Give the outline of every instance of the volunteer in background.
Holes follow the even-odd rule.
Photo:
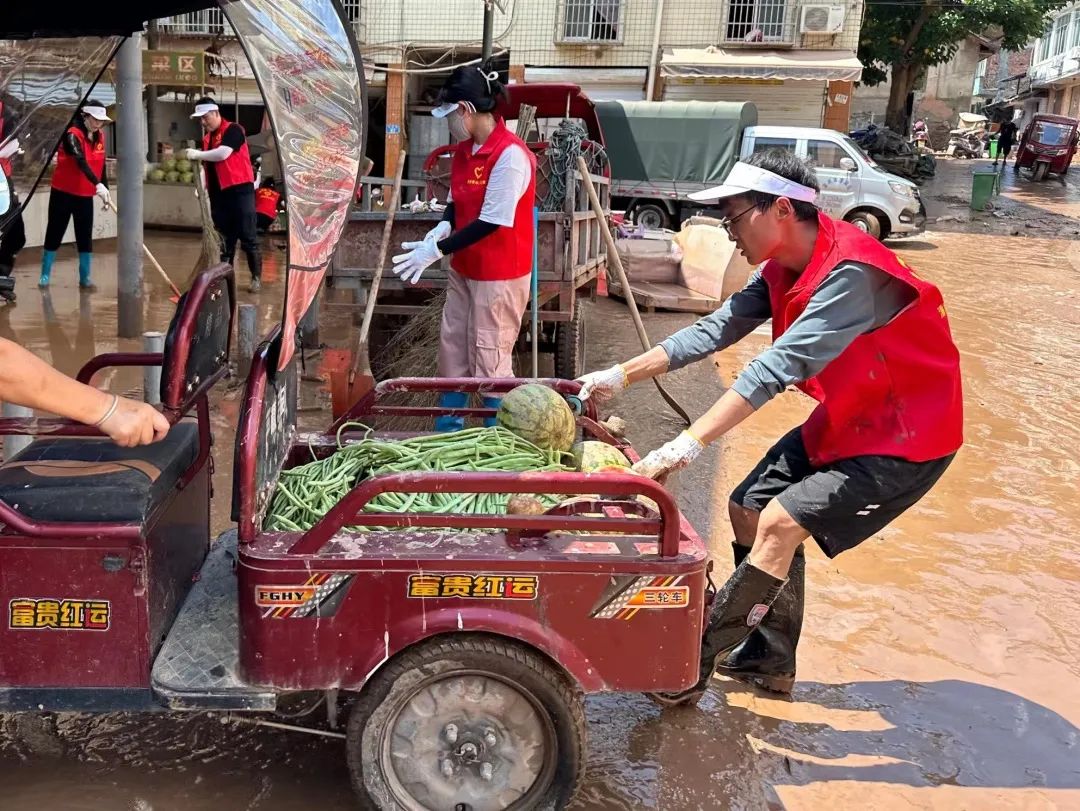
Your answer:
[[[192,118],[200,119],[204,130],[201,149],[186,149],[186,159],[212,164],[205,173],[206,183],[213,220],[223,239],[222,261],[233,264],[238,240],[243,248],[251,276],[249,291],[254,293],[261,289],[262,260],[257,236],[254,175],[245,132],[241,125],[226,120],[221,114],[215,101],[207,96],[197,100]]]
[[[95,100],[91,100],[82,107],[77,119],[63,135],[57,155],[57,163],[52,179],[39,287],[48,288],[57,251],[61,245],[69,223],[73,219],[78,258],[79,287],[91,290],[92,236],[94,216],[93,203],[96,196],[106,208],[112,202],[105,175],[106,153],[104,127],[110,120],[103,105]]]
[[[426,269],[445,255],[451,254],[446,303],[442,315],[437,369],[440,377],[512,377],[512,353],[529,300],[534,238],[535,175],[536,161],[526,145],[509,130],[502,118],[493,113],[504,90],[493,71],[474,65],[456,68],[439,94],[440,104],[432,114],[446,119],[456,143],[451,165],[449,202],[441,222],[420,241],[401,244],[408,252],[394,257],[394,272],[403,280],[415,284]],[[446,408],[464,408],[468,402],[467,393],[443,393],[439,403]],[[446,431],[462,428],[462,417],[440,417],[435,429]],[[483,397],[485,407],[497,407],[501,398]]]
[[[695,200],[719,201],[729,236],[751,264],[765,263],[720,309],[629,362],[582,378],[584,392],[602,400],[627,386],[708,357],[735,343],[771,317],[774,344],[751,362],[719,400],[681,436],[642,459],[633,469],[654,478],[690,464],[708,444],[723,436],[791,384],[819,402],[808,420],[778,441],[732,495],[729,504],[736,569],[717,595],[703,636],[700,682],[682,693],[652,696],[662,704],[695,703],[715,672],[779,692],[790,692],[795,678],[795,652],[802,625],[805,563],[801,544],[811,536],[830,559],[872,536],[921,499],[949,466],[962,441],[962,399],[958,352],[953,342],[940,292],[875,239],[820,212],[814,205],[818,188],[813,170],[791,153],[773,150],[736,164],[723,185],[695,194]]]
[[[1015,144],[1018,129],[1014,119],[1010,118],[1001,125],[998,135],[998,153],[993,162],[993,166],[997,168],[998,158],[1005,165]]]
[[[275,220],[280,209],[281,197],[280,193],[276,191],[276,185],[273,178],[266,178],[256,192],[255,202],[257,219],[257,228],[260,233],[267,233]]]
[[[5,219],[5,212],[0,212],[0,220],[4,223],[0,235],[0,297],[13,303],[16,299],[12,275],[17,254],[22,250],[26,242],[24,224],[19,202],[13,183],[12,158],[18,154],[20,146],[18,138],[13,136],[17,122],[10,107],[0,100],[0,170],[6,178],[9,188],[9,212],[15,212]]]

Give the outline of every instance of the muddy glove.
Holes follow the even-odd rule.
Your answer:
[[[621,365],[616,365],[608,369],[587,374],[577,379],[582,385],[580,395],[581,399],[593,399],[598,403],[602,403],[610,399],[629,386],[627,374]]]
[[[95,195],[100,198],[104,206],[108,208],[112,204],[110,191],[104,184],[98,183],[95,188]]]
[[[425,235],[424,240],[431,240],[437,243],[442,240],[447,238],[452,233],[452,227],[450,222],[446,221],[441,221]]]
[[[704,445],[688,431],[683,431],[678,437],[660,448],[653,451],[632,467],[634,472],[655,479],[673,471],[687,467],[704,449]]]
[[[425,239],[417,242],[403,242],[401,246],[407,253],[397,255],[393,257],[393,272],[404,282],[416,284],[426,269],[444,256],[433,239]]]
[[[184,150],[184,156],[187,160],[192,161],[202,160],[203,152],[200,150],[192,148],[188,148]]]

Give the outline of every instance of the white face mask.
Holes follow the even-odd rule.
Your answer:
[[[470,139],[471,135],[465,124],[463,112],[459,109],[451,114],[447,119],[450,135],[457,141],[462,141]]]

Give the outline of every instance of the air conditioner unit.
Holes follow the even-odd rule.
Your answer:
[[[831,35],[843,32],[845,13],[845,7],[833,5],[806,5],[801,7],[800,32],[804,34],[814,34]]]

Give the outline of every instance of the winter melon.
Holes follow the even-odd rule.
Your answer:
[[[614,469],[628,469],[630,466],[628,461],[622,453],[615,447],[604,442],[596,441],[583,441],[573,445],[571,451],[574,457],[574,465],[577,470],[588,473]]]
[[[503,397],[497,416],[498,424],[543,449],[568,451],[574,442],[576,425],[573,413],[561,395],[546,386],[538,384],[525,384],[512,390]]]

